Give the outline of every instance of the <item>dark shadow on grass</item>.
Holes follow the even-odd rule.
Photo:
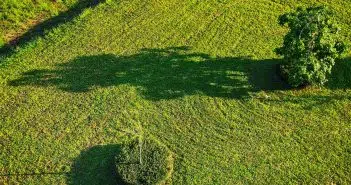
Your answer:
[[[335,65],[333,68],[332,73],[329,77],[329,80],[326,86],[331,89],[342,89],[346,90],[347,89],[351,89],[351,57],[346,58],[337,60]]]
[[[191,52],[189,48],[185,47],[158,49],[144,49],[135,55],[119,56],[108,54],[79,57],[67,63],[56,65],[54,70],[39,69],[25,72],[21,78],[11,81],[9,85],[16,86],[26,85],[39,86],[55,86],[62,90],[72,92],[85,92],[97,87],[106,87],[127,84],[137,87],[142,96],[152,100],[171,99],[181,97],[188,95],[202,94],[214,97],[239,98],[247,97],[251,92],[281,90],[289,88],[278,76],[276,72],[277,65],[280,61],[275,59],[259,60],[254,60],[249,58],[227,57],[212,57],[204,53],[197,53]]]
[[[82,13],[85,9],[94,7],[101,3],[105,2],[105,0],[79,0],[73,7],[66,11],[61,13],[58,15],[42,22],[36,25],[25,33],[19,37],[11,41],[7,44],[1,47],[0,48],[0,56],[10,55],[15,51],[15,47],[19,45],[22,45],[30,41],[43,36],[50,30],[60,25],[71,21],[76,17]]]
[[[340,90],[334,93],[333,91],[327,94],[310,94],[310,93],[297,96],[284,96],[278,100],[270,99],[266,99],[263,101],[269,101],[279,103],[285,103],[287,102],[296,104],[303,105],[304,109],[309,110],[322,106],[330,106],[336,102],[345,101],[351,101],[351,95],[346,90],[351,90],[351,59],[349,56],[348,58],[338,59],[334,67],[333,68],[332,72],[328,77],[329,81],[325,85],[326,88],[332,90]],[[348,111],[348,108],[345,108],[345,110],[339,110],[342,111]]]
[[[107,185],[117,185],[117,179],[115,171],[115,165],[114,158],[120,151],[120,145],[111,144],[109,145],[101,145],[95,146],[87,150],[82,152],[75,160],[72,166],[71,173],[67,177],[68,184],[75,185],[96,185],[100,184]]]

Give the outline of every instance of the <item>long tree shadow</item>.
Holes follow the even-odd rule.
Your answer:
[[[68,184],[75,185],[97,185],[95,184],[113,185],[117,184],[117,178],[116,178],[114,157],[120,150],[120,145],[111,144],[109,145],[98,145],[91,148],[82,152],[75,160],[72,166],[71,172],[67,176]]]
[[[7,44],[1,47],[0,48],[0,56],[11,55],[14,51],[15,46],[20,45],[22,45],[30,41],[35,39],[35,38],[44,36],[48,31],[60,25],[71,21],[76,17],[82,13],[85,9],[94,7],[101,3],[105,2],[105,0],[79,0],[73,7],[66,11],[61,13],[60,14],[56,16],[46,20],[36,25],[25,33],[19,37],[11,41]]]
[[[280,80],[275,71],[279,60],[272,59],[259,61],[247,58],[219,57],[212,57],[203,53],[192,53],[188,47],[178,47],[176,48],[154,49],[143,49],[137,54],[125,56],[118,56],[110,54],[106,54],[94,56],[87,56],[79,57],[67,63],[57,65],[54,70],[45,70],[39,69],[25,72],[21,78],[11,81],[9,85],[16,86],[24,85],[43,86],[55,86],[62,90],[72,92],[85,92],[97,87],[106,87],[127,84],[135,86],[140,90],[141,95],[148,99],[154,100],[178,98],[186,95],[203,94],[215,97],[241,98],[249,95],[250,92],[262,90],[280,90],[288,88],[286,84]]]

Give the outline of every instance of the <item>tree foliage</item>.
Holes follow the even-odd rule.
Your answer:
[[[340,29],[334,20],[332,12],[326,7],[322,6],[317,7],[303,8],[298,8],[296,12],[284,14],[279,17],[279,24],[283,26],[287,25],[290,30],[284,38],[284,42],[282,47],[276,49],[276,53],[284,57],[284,63],[281,67],[282,73],[290,84],[295,87],[306,85],[323,85],[327,80],[327,75],[331,73],[332,68],[335,63],[335,59],[341,55],[346,49],[345,43],[342,42],[339,35]]]

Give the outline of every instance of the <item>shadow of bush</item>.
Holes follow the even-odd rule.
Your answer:
[[[71,172],[68,176],[68,184],[75,185],[96,185],[100,184],[107,185],[117,185],[117,180],[115,170],[115,164],[114,160],[115,156],[120,150],[120,145],[116,145],[110,144],[112,145],[101,145],[95,146],[87,150],[82,152],[75,160],[72,166]]]
[[[329,80],[326,86],[331,89],[351,89],[351,57],[346,58],[337,60],[335,66],[333,67],[331,75],[329,76]]]

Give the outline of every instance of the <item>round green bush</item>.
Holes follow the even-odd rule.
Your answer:
[[[125,184],[164,184],[169,182],[173,169],[173,157],[171,152],[164,146],[158,142],[154,140],[150,139],[136,139],[122,146],[121,150],[116,157],[116,169],[117,177],[119,182]]]
[[[335,63],[335,59],[341,55],[346,48],[339,35],[339,28],[333,18],[333,14],[329,11],[327,7],[319,6],[320,7],[298,8],[296,12],[288,13],[279,17],[279,24],[283,26],[287,25],[290,30],[284,38],[284,42],[282,47],[276,49],[276,53],[284,57],[284,62],[281,68],[281,73],[287,80],[289,84],[295,87],[309,85],[323,85],[327,80],[327,75],[331,73],[332,68]]]

